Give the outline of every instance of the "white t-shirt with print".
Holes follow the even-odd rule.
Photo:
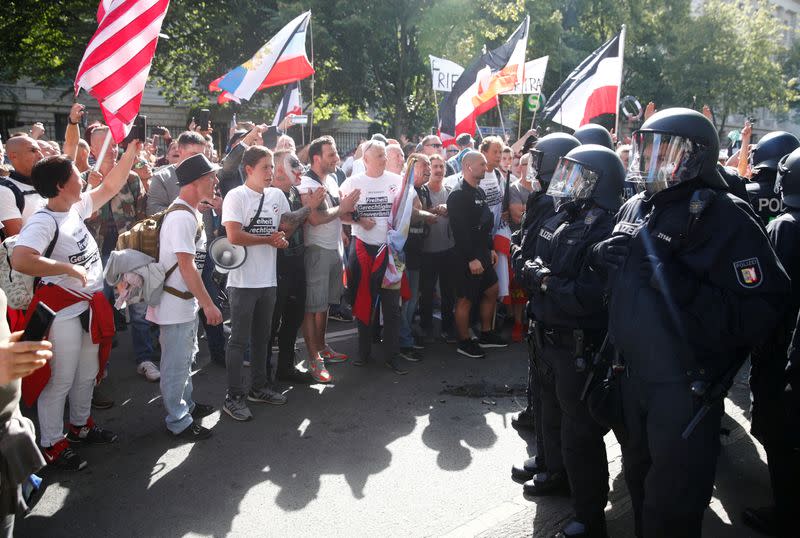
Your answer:
[[[318,225],[304,224],[304,244],[307,246],[314,245],[331,250],[337,250],[341,241],[341,221],[338,217],[327,223]],[[333,206],[331,197],[340,198],[340,192],[339,187],[333,175],[329,174],[325,176],[324,183],[328,193],[325,198],[325,202],[320,205],[319,209],[324,210]],[[322,185],[314,179],[307,176],[303,176],[298,187],[299,192],[303,195],[307,194],[310,189],[312,193],[322,186]]]
[[[16,244],[34,249],[41,254],[45,252],[55,234],[57,222],[59,230],[59,235],[50,258],[54,260],[82,266],[87,272],[87,283],[84,287],[81,281],[63,274],[41,278],[41,282],[55,284],[65,288],[90,294],[103,289],[103,269],[97,244],[83,221],[93,213],[93,202],[90,194],[86,192],[81,194],[81,200],[73,205],[68,212],[54,212],[46,209],[33,213],[21,230]],[[58,311],[57,318],[68,319],[77,316],[88,308],[88,302],[81,302]]]
[[[371,177],[365,174],[350,177],[340,186],[340,195],[345,196],[356,189],[360,189],[360,196],[356,206],[360,218],[373,218],[376,223],[374,227],[368,230],[356,222],[352,226],[352,235],[371,245],[379,245],[386,242],[392,206],[395,196],[399,193],[402,183],[401,176],[385,171],[380,177]]]
[[[46,199],[40,196],[31,185],[25,184],[8,177],[6,179],[16,186],[23,193],[30,193],[23,196],[25,202],[21,215],[16,203],[16,199],[11,189],[5,186],[0,186],[0,221],[21,218],[23,226],[32,214],[46,205]]]
[[[486,195],[486,201],[489,208],[494,211],[495,207],[501,205],[503,196],[503,191],[501,190],[500,183],[494,170],[492,171],[487,171],[484,177],[480,182],[479,186],[482,188]]]
[[[277,285],[276,269],[277,249],[269,245],[248,245],[247,256],[243,265],[228,272],[227,286],[237,288],[258,288],[273,287]],[[252,189],[245,184],[229,191],[224,199],[222,209],[222,223],[231,222],[241,223],[243,229],[247,227],[255,216],[261,199],[261,193]],[[278,230],[282,214],[291,211],[285,195],[280,189],[269,187],[264,190],[264,201],[258,219],[249,231],[252,235],[269,236]]]
[[[175,210],[165,216],[161,227],[159,243],[159,264],[165,272],[178,262],[176,253],[183,253],[190,254],[195,257],[205,258],[206,241],[204,232],[197,236],[197,228],[200,215],[195,209],[191,212],[182,210]],[[196,298],[184,299],[164,292],[158,305],[148,307],[146,315],[147,320],[160,325],[176,324],[189,322],[195,320],[199,306]],[[164,283],[179,291],[189,291],[178,266]],[[171,205],[182,204],[191,208],[188,203],[178,198]]]

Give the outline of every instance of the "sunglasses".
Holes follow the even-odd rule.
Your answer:
[[[435,144],[425,144],[425,146],[428,146],[433,147],[437,149],[442,148],[443,146],[442,144],[438,144],[434,143]]]
[[[146,162],[142,161],[137,161],[133,166],[134,169],[141,169],[147,167],[148,165]]]

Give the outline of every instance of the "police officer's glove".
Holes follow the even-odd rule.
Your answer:
[[[670,260],[666,261],[662,260],[656,256],[648,255],[642,261],[642,271],[643,275],[653,289],[657,290],[668,300],[674,301],[679,306],[688,304],[695,295],[697,287],[696,279],[687,268],[683,267],[679,262]]]
[[[550,270],[538,256],[535,260],[527,260],[522,272],[524,284],[530,290],[540,290],[544,278],[551,274]]]
[[[617,234],[592,246],[589,255],[589,261],[592,266],[597,267],[605,267],[611,269],[619,269],[624,263],[629,253],[628,243],[631,237],[623,234]]]
[[[515,274],[521,274],[524,263],[524,259],[522,255],[521,249],[520,245],[512,244],[510,250],[512,265]]]

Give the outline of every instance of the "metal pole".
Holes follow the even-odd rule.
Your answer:
[[[309,140],[313,140],[313,135],[314,105],[315,76],[313,72],[311,78],[311,95],[309,121]],[[315,69],[314,65],[314,52],[313,29],[313,24],[310,17],[309,20],[309,27],[311,50],[311,59],[312,69]]]
[[[517,139],[521,139],[521,128],[523,116],[523,111],[525,98],[524,94],[521,94],[518,125],[518,135]]]
[[[616,101],[617,105],[615,116],[615,133],[619,138],[620,134],[619,131],[620,115],[619,111],[621,90],[623,80],[624,58],[624,45],[626,33],[626,27],[623,23],[621,30],[619,45],[620,63],[620,75]]]
[[[96,156],[96,162],[94,167],[94,171],[98,172],[103,161],[106,153],[108,149],[112,136],[111,129],[112,128],[108,127],[107,133],[102,145],[100,152],[98,156]]]
[[[503,134],[504,136],[501,138],[505,138],[505,130],[504,122],[502,113],[500,105],[500,97],[498,94],[497,99],[497,108],[500,120],[502,131],[503,129]]]

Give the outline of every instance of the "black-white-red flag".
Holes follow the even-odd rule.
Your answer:
[[[588,123],[592,119],[603,114],[616,114],[618,109],[619,95],[622,79],[625,28],[621,32],[609,40],[578,65],[550,98],[543,112],[543,118],[574,129]]]
[[[498,48],[483,54],[470,64],[459,78],[445,98],[441,106],[439,131],[444,144],[454,143],[454,137],[463,133],[474,134],[476,129],[476,118],[497,105],[498,95],[513,90],[516,84],[522,84],[524,80],[524,65],[529,23],[529,16],[524,20],[506,42]]]
[[[272,125],[274,126],[278,126],[284,118],[290,115],[302,115],[302,104],[300,94],[300,89],[299,82],[295,81],[288,85],[278,106]]]

